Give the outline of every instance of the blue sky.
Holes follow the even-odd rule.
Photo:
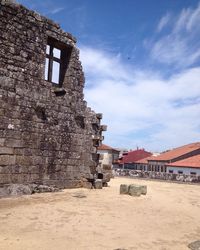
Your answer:
[[[80,56],[85,74],[86,80],[84,93],[86,101],[97,112],[102,112],[104,116],[103,123],[108,125],[108,130],[105,134],[105,143],[114,147],[124,147],[130,149],[138,146],[153,151],[160,151],[199,140],[200,134],[200,2],[195,0],[123,0],[56,0],[34,0],[18,0],[24,5],[58,22],[64,30],[73,34],[78,40],[77,46],[80,50]]]

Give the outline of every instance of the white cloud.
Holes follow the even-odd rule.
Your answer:
[[[170,18],[168,14],[161,18],[157,28],[158,32],[167,26],[169,28],[166,34],[162,36],[157,38],[157,40],[151,41],[152,48],[151,53],[152,58],[160,62],[165,63],[169,65],[173,65],[177,68],[182,68],[190,66],[197,62],[200,58],[200,38],[199,40],[200,32],[200,25],[199,27],[200,19],[200,3],[195,9],[189,8],[183,9],[179,15],[173,17],[174,23],[173,26],[169,20]]]
[[[168,13],[162,17],[159,22],[157,27],[157,31],[159,32],[163,30],[166,25],[167,27],[167,25],[170,21],[171,17],[170,13]]]
[[[81,57],[84,61],[84,66],[85,68],[89,68],[90,75],[94,75],[96,77],[95,75],[98,74],[98,78],[111,79],[115,79],[123,81],[123,80],[127,81],[129,79],[127,75],[127,72],[131,73],[127,66],[122,64],[120,60],[120,56],[118,55],[114,57],[108,57],[108,55],[103,51],[98,51],[97,49],[93,49],[89,47],[82,47],[81,52]],[[110,70],[110,68],[111,64],[114,70]],[[118,74],[115,73],[118,72]]]
[[[49,0],[44,1],[36,0],[35,1],[29,0],[18,0],[16,1],[30,8],[31,9],[37,10],[41,13],[45,15],[51,14],[53,15],[58,13],[64,10],[66,8],[64,7],[58,6],[57,2],[55,5],[55,1]]]
[[[108,131],[105,136],[105,142],[112,146],[132,148],[137,145],[152,150],[161,150],[187,143],[194,141],[198,141],[200,137],[200,77],[200,67],[189,69],[175,75],[172,75],[169,80],[165,80],[153,72],[142,71],[131,65],[124,64],[119,56],[106,53],[105,51],[97,50],[87,47],[81,47],[81,59],[85,73],[86,81],[85,98],[90,106],[97,112],[102,112],[104,116],[103,122],[108,125]]]
[[[64,10],[64,8],[62,7],[58,7],[56,8],[55,8],[49,11],[49,13],[54,14],[56,14]]]

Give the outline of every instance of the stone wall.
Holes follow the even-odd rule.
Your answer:
[[[102,130],[100,125],[101,115],[95,113],[88,107],[83,95],[84,77],[79,57],[79,51],[75,46],[76,40],[72,35],[61,30],[58,24],[18,4],[13,3],[13,1],[0,0],[0,186],[11,183],[27,183],[52,184],[61,187],[76,187],[87,186],[88,180],[95,171],[99,157],[96,153],[96,147],[100,144]],[[64,72],[62,86],[54,84],[45,80],[45,71],[46,49],[48,39],[53,39],[67,46],[70,50],[67,67]]]

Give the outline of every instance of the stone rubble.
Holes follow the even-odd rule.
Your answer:
[[[200,240],[196,240],[198,241],[195,241],[189,244],[188,247],[189,248],[192,250],[200,250]]]
[[[36,193],[52,192],[56,192],[60,191],[60,189],[54,186],[50,186],[33,184],[25,184],[27,185],[21,184],[10,184],[8,185],[4,185],[4,187],[0,188],[0,198],[3,197],[12,196],[29,195]]]

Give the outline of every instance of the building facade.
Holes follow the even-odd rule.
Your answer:
[[[113,148],[104,144],[102,144],[102,145],[98,147],[97,153],[99,154],[99,162],[103,169],[104,168],[106,167],[104,166],[110,166],[111,169],[113,164],[114,163],[118,160],[119,156],[119,150]]]
[[[174,162],[175,163],[168,164],[166,165],[166,169],[167,173],[177,174],[181,174],[197,176],[198,174],[200,177],[200,154],[178,161]]]
[[[178,162],[182,160],[190,158],[190,157],[200,155],[200,143],[198,142],[194,143],[193,143],[182,146],[168,151],[160,154],[159,156],[148,159],[148,171],[157,172],[167,172],[167,166],[170,164],[176,164],[176,162]]]
[[[119,164],[120,168],[127,169],[137,170],[137,161],[141,160],[148,157],[152,156],[152,153],[147,151],[146,150],[137,148],[136,150],[133,150],[126,153],[124,153],[119,162]]]

